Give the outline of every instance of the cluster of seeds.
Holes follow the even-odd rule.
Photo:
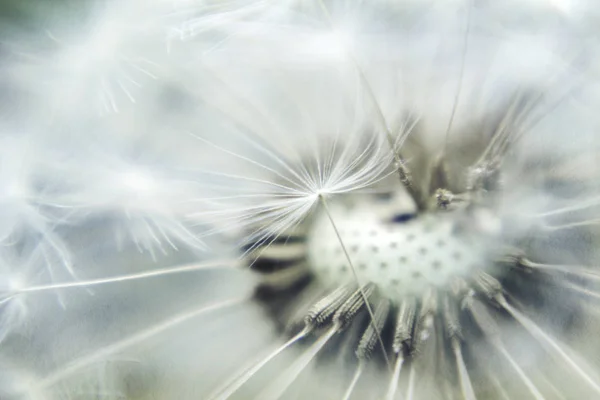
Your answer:
[[[409,400],[419,390],[416,385],[417,371],[425,367],[440,373],[440,385],[431,391],[445,398],[475,399],[479,392],[498,384],[502,378],[481,373],[486,360],[477,355],[476,349],[486,348],[505,365],[509,377],[534,398],[543,399],[548,387],[540,388],[517,361],[507,346],[515,337],[526,337],[539,351],[537,357],[551,356],[572,369],[590,391],[600,395],[600,386],[568,348],[538,325],[528,311],[554,307],[559,300],[539,289],[558,276],[581,277],[584,271],[534,262],[503,235],[503,219],[494,212],[494,197],[501,191],[500,171],[472,167],[471,182],[462,194],[455,195],[444,187],[435,188],[408,206],[397,206],[395,199],[420,193],[399,188],[374,194],[351,194],[334,199],[321,198],[321,207],[298,226],[270,240],[254,244],[249,249],[251,268],[264,275],[264,285],[257,291],[257,299],[267,306],[285,334],[291,338],[280,350],[297,343],[313,343],[306,349],[307,355],[260,394],[264,398],[279,398],[312,358],[326,357],[327,349],[339,346],[339,342],[353,343],[356,367],[344,399],[349,399],[366,368],[380,368],[388,384],[378,394],[390,400],[400,398],[402,391]],[[245,380],[218,392],[215,398],[227,399]],[[529,299],[529,304],[523,306],[522,299]],[[581,310],[571,308],[576,315]]]

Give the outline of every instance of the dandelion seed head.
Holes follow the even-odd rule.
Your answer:
[[[0,95],[12,131],[35,131],[24,146],[0,139],[0,333],[0,397],[37,399],[94,398],[320,399],[557,398],[595,398],[600,392],[595,332],[598,325],[598,171],[596,45],[594,21],[581,13],[585,2],[519,1],[289,1],[105,0],[74,5],[52,14],[35,34],[17,30],[1,49],[0,84],[12,89]]]
[[[338,222],[337,226],[344,245],[349,252],[360,283],[373,282],[389,297],[397,302],[407,296],[421,295],[430,287],[448,287],[454,279],[469,277],[479,266],[489,264],[489,242],[494,239],[492,235],[485,240],[467,232],[461,232],[457,218],[426,215],[418,217],[414,214],[397,214],[391,218],[378,212],[376,202],[365,201],[364,197],[357,201],[350,210],[342,204],[331,205],[330,210],[332,218]],[[336,287],[342,284],[352,282],[354,278],[345,255],[340,247],[340,243],[326,215],[320,215],[314,222],[308,237],[308,260],[318,278],[325,286]]]

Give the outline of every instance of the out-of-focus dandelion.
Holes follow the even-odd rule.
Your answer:
[[[597,330],[598,268],[598,127],[595,111],[599,100],[595,16],[585,1],[540,1],[492,3],[471,0],[423,2],[126,0],[62,6],[32,33],[15,26],[2,29],[0,80],[3,123],[0,134],[0,370],[0,397],[11,399],[117,398],[126,399],[213,399],[341,398],[429,399],[592,398],[600,395]]]

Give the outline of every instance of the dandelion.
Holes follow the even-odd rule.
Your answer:
[[[123,2],[95,2],[74,12],[86,22],[67,23],[68,5],[41,30],[26,35],[17,27],[4,29],[7,59],[1,63],[0,84],[10,89],[0,101],[8,105],[2,135],[0,189],[3,220],[0,232],[0,364],[0,398],[19,399],[115,398],[272,399],[427,399],[594,398],[600,395],[596,337],[598,286],[598,154],[595,28],[583,2],[547,1],[492,4],[476,1],[434,2],[258,1],[130,0]]]

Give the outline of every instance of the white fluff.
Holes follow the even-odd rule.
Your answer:
[[[575,223],[597,224],[600,135],[597,116],[599,101],[595,3],[583,0],[477,1],[328,1],[94,0],[86,4],[65,4],[49,14],[36,15],[34,33],[14,24],[3,29],[0,43],[0,285],[0,399],[132,398],[202,399],[247,362],[283,339],[264,310],[249,300],[257,277],[239,267],[244,244],[262,242],[299,223],[319,206],[319,200],[370,188],[392,175],[389,136],[407,130],[407,111],[416,123],[409,138],[394,145],[406,149],[406,162],[418,177],[423,161],[411,155],[411,146],[421,146],[434,155],[446,147],[465,150],[465,157],[451,160],[451,173],[468,180],[464,169],[473,163],[473,149],[481,149],[486,128],[478,122],[501,110],[516,91],[534,88],[545,97],[531,113],[530,133],[518,144],[504,184],[508,188],[497,209],[499,216],[511,215],[510,238],[539,228],[535,215],[575,206]],[[299,398],[332,398],[347,384],[347,373],[337,365],[312,367],[288,392]],[[559,264],[583,259],[592,264],[599,260],[593,236],[568,238],[569,252],[555,255]],[[244,390],[255,395],[300,356],[294,350],[260,372]],[[590,307],[590,323],[570,341],[582,353],[597,350],[597,311]],[[545,189],[531,171],[547,161],[553,164],[553,173],[574,184],[572,188]],[[356,388],[355,399],[370,396],[368,383]],[[522,364],[535,365],[537,357],[523,349]],[[555,374],[553,366],[540,365],[532,374]],[[419,398],[428,398],[428,383],[424,381]],[[565,380],[569,390],[576,390],[576,378]],[[554,226],[569,223],[559,219],[544,223]],[[516,333],[510,348],[520,347]]]

